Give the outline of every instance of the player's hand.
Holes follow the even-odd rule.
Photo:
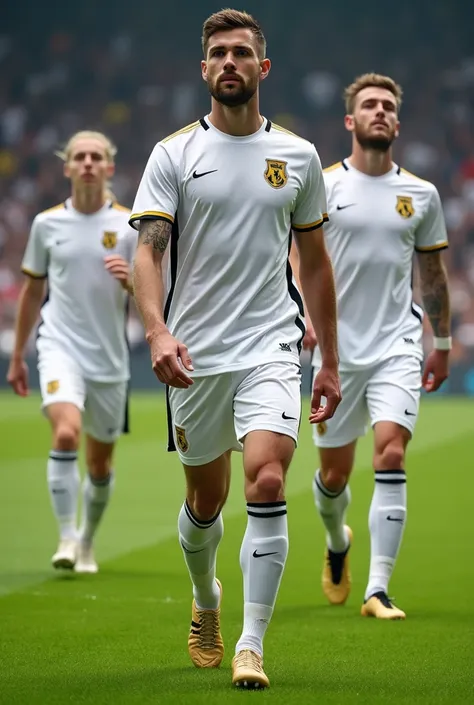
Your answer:
[[[184,370],[193,371],[193,365],[187,347],[174,338],[168,331],[147,336],[151,352],[151,358],[153,370],[160,381],[169,386],[185,389],[193,384],[192,378],[187,375]]]
[[[25,361],[20,358],[12,358],[7,373],[7,381],[12,387],[15,393],[20,396],[25,397],[29,395],[28,378],[28,367]]]
[[[306,331],[305,335],[303,339],[303,349],[312,352],[317,345],[317,341],[316,334],[314,328],[311,323],[307,318],[306,320]]]
[[[329,367],[323,365],[315,377],[311,402],[311,412],[309,418],[310,424],[316,424],[325,421],[333,416],[341,400],[340,382],[337,367]],[[322,397],[326,397],[326,404],[321,406]]]
[[[449,376],[449,351],[441,350],[432,350],[428,356],[425,362],[422,379],[422,385],[426,392],[430,393],[436,391]]]
[[[104,257],[105,268],[114,278],[118,280],[124,289],[128,290],[130,283],[130,267],[128,262],[124,258],[117,254],[113,254]]]

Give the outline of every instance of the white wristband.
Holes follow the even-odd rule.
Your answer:
[[[448,351],[452,349],[452,336],[448,337],[434,337],[433,339],[434,349],[444,351]]]

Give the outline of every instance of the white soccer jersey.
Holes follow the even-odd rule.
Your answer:
[[[169,293],[164,314],[171,333],[188,347],[196,375],[201,376],[254,367],[269,362],[283,360],[299,363],[299,349],[304,332],[299,295],[293,282],[288,262],[290,230],[306,231],[317,229],[327,218],[324,182],[319,158],[313,145],[266,120],[255,134],[242,137],[225,135],[204,118],[158,143],[151,154],[138,190],[130,221],[137,227],[141,218],[164,219],[174,224],[171,243]]]
[[[418,178],[395,165],[384,176],[374,177],[363,174],[344,160],[324,171],[330,221],[325,231],[326,242],[334,267],[338,304],[338,338],[341,369],[364,368],[391,356],[410,354],[422,359],[422,309],[412,301],[412,271],[414,251],[430,251],[447,247],[447,235],[439,195],[434,185]],[[321,360],[319,350],[315,348],[313,363],[319,367]]]
[[[109,201],[96,213],[86,215],[75,210],[69,198],[65,203],[37,215],[33,223],[22,265],[24,273],[36,278],[48,278],[48,297],[41,311],[41,322],[38,333],[38,347],[43,341],[66,351],[77,361],[85,378],[99,382],[113,382],[129,379],[129,356],[125,333],[128,296],[120,284],[104,267],[104,256],[118,253],[131,264],[138,237],[128,224],[130,210]]]

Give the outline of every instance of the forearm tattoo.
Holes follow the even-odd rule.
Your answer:
[[[428,316],[433,330],[434,336],[439,337],[446,337],[450,336],[450,306],[447,276],[445,268],[441,259],[440,251],[436,252],[420,253],[419,258],[421,289],[424,307]]]
[[[139,242],[146,244],[152,245],[153,249],[161,253],[164,253],[168,244],[172,230],[172,225],[169,221],[163,220],[143,220],[140,222],[139,235]]]

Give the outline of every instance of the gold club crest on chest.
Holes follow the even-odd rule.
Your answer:
[[[117,242],[117,231],[105,231],[103,234],[102,240],[101,242],[105,249],[112,249],[116,246]]]
[[[266,159],[267,168],[264,173],[264,178],[271,187],[277,189],[284,187],[288,180],[288,176],[286,168],[287,162],[275,159]]]
[[[414,215],[415,211],[413,204],[413,198],[408,196],[397,196],[396,210],[400,216],[406,219],[410,218]]]

